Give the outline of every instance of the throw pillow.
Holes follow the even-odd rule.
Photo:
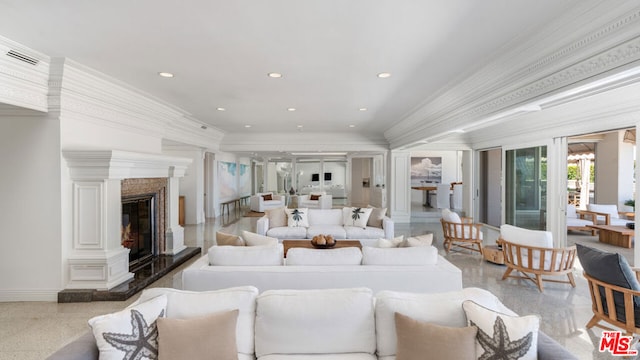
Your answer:
[[[105,360],[139,359],[140,358],[157,359],[158,353],[158,333],[156,321],[159,317],[164,317],[167,305],[167,295],[162,295],[115,313],[93,317],[88,322],[96,340],[100,359]]]
[[[367,226],[379,228],[383,228],[383,220],[386,215],[387,208],[381,208],[369,207],[372,209],[371,213],[367,222]]]
[[[245,246],[245,241],[238,235],[229,234],[221,232],[216,232],[216,242],[218,246]]]
[[[379,238],[377,242],[377,247],[382,248],[391,248],[400,247],[403,243],[404,239],[403,235],[391,239]]]
[[[159,318],[157,322],[158,332],[158,360],[178,360],[182,359],[199,360],[238,360],[236,341],[236,326],[239,310],[235,310],[215,313],[200,317],[181,319]]]
[[[277,246],[279,242],[277,238],[262,235],[244,230],[242,232],[242,238],[244,239],[246,246],[263,246],[268,245],[273,246]]]
[[[321,195],[310,195],[310,199],[308,199],[314,201],[319,200],[319,199]]]
[[[262,195],[264,201],[268,201],[273,200],[272,194],[266,194]]]
[[[426,235],[421,235],[407,238],[406,242],[405,242],[408,247],[429,246],[431,246],[433,241],[433,234],[424,234]]]
[[[518,317],[502,314],[486,308],[472,301],[468,300],[462,303],[462,306],[470,326],[477,326],[478,330],[476,341],[476,353],[478,357],[483,359],[494,358],[533,360],[537,359],[537,342],[540,320],[538,316],[533,315]]]
[[[447,222],[458,223],[462,223],[460,216],[457,213],[445,208],[445,209],[442,210],[442,218]]]
[[[344,207],[343,210],[343,222],[345,226],[351,226],[363,228],[366,228],[368,220],[371,214],[372,210],[371,208],[349,207]]]
[[[287,215],[283,206],[278,208],[265,210],[265,214],[269,221],[269,229],[279,227],[287,227]]]
[[[478,329],[473,326],[459,328],[443,326],[426,322],[422,322],[396,312],[395,315],[395,320],[397,339],[397,345],[396,360],[438,360],[442,359],[473,360],[477,359],[476,354],[476,346],[475,341]]]
[[[287,224],[288,222],[288,227],[309,227],[308,214],[308,208],[298,208],[290,209],[286,209],[288,219]]]

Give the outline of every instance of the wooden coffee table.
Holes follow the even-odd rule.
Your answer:
[[[282,242],[284,249],[284,258],[286,256],[288,249],[297,247],[298,248],[306,248],[315,249],[311,243],[311,239],[292,239],[290,240],[283,240]],[[363,248],[359,240],[336,240],[336,245],[333,247],[326,250],[329,250],[338,248],[351,247],[358,247],[359,249]]]
[[[631,248],[632,246],[632,238],[634,235],[634,229],[629,229],[624,226],[604,225],[588,225],[588,227],[599,230],[599,240],[600,242],[622,247]]]

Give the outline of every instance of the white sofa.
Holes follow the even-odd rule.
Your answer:
[[[388,217],[384,217],[382,221],[382,228],[368,226],[364,229],[359,227],[349,226],[345,226],[343,222],[343,209],[308,209],[308,215],[309,227],[270,227],[269,219],[266,215],[258,219],[256,233],[280,239],[310,239],[319,234],[327,235],[331,235],[336,239],[376,239],[381,238],[392,239],[394,236],[394,222]]]
[[[285,197],[281,195],[277,195],[270,192],[265,193],[258,193],[250,197],[250,209],[255,212],[263,212],[268,209],[271,209],[285,206]],[[263,195],[271,195],[273,200],[264,200]]]
[[[575,206],[576,205],[568,204],[566,211],[566,224],[567,230],[582,231],[587,231],[591,232],[591,235],[595,235],[595,229],[589,228],[590,225],[594,225],[594,220],[595,215],[587,213],[578,212]]]
[[[331,195],[324,192],[313,192],[307,195],[298,195],[298,207],[301,208],[329,209],[333,208],[332,207],[333,200]],[[312,200],[310,197],[315,195],[320,197],[316,200]]]
[[[501,303],[499,299],[488,291],[476,287],[438,294],[421,294],[385,291],[376,294],[367,288],[312,290],[276,290],[259,293],[255,287],[247,286],[207,292],[192,292],[166,288],[156,288],[145,290],[132,308],[159,296],[166,296],[166,318],[188,319],[238,308],[238,315],[235,330],[235,344],[239,360],[293,360],[312,359],[335,360],[394,360],[398,351],[395,318],[396,311],[417,320],[452,327],[466,327],[466,316],[462,306],[464,301],[470,300],[491,310],[513,316],[517,315]],[[95,360],[99,358],[94,335],[90,332],[53,354],[48,360]],[[537,339],[537,356],[539,360],[558,359],[576,359],[566,349],[543,333],[539,331],[534,334]],[[157,338],[162,342],[162,331]]]
[[[588,212],[594,213],[598,217],[596,217],[598,224],[612,225],[617,226],[626,226],[627,223],[634,223],[634,221],[626,219],[620,218],[620,216],[617,205],[611,204],[588,204],[587,207]]]
[[[422,292],[438,292],[458,290],[462,288],[462,271],[437,253],[437,249],[433,246],[425,247],[386,249],[364,246],[361,253],[357,248],[345,248],[324,250],[293,248],[288,251],[286,260],[282,256],[282,244],[277,247],[248,247],[214,246],[209,249],[207,254],[182,271],[182,288],[188,290],[201,291],[248,285],[256,286],[261,291],[277,289],[309,289],[367,287],[375,291],[388,290]]]

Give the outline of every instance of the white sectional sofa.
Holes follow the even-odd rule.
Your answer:
[[[308,227],[291,227],[287,226],[271,227],[268,216],[264,216],[258,219],[256,232],[261,235],[264,235],[280,239],[310,239],[319,234],[327,235],[331,235],[336,239],[376,239],[381,238],[392,239],[394,236],[394,223],[390,218],[385,216],[382,220],[382,227],[367,226],[364,228],[345,225],[343,219],[343,209],[308,209]]]
[[[247,286],[214,291],[194,292],[163,288],[145,289],[138,301],[120,313],[128,314],[159,298],[166,302],[166,319],[181,319],[186,324],[193,324],[192,320],[213,314],[238,311],[235,326],[222,325],[231,339],[226,345],[226,351],[237,352],[238,360],[295,360],[312,359],[335,360],[394,360],[399,352],[407,350],[406,339],[398,340],[395,318],[397,312],[422,323],[435,324],[452,328],[461,328],[467,326],[467,314],[462,308],[469,300],[503,317],[518,319],[516,314],[502,304],[497,297],[485,290],[477,288],[468,288],[446,293],[430,294],[385,291],[375,294],[372,290],[364,288],[312,290],[276,290],[259,293],[255,287]],[[98,360],[98,350],[93,332],[89,332],[76,341],[63,348],[51,356],[48,360]],[[567,350],[543,333],[534,328],[529,350],[540,360],[575,359]],[[179,346],[186,346],[181,342],[163,335],[166,328],[158,327],[158,338],[159,354],[169,339],[176,346],[170,350],[180,353]],[[177,333],[177,337],[202,337],[193,346],[206,347],[207,333],[190,331],[194,334]],[[472,353],[473,359],[482,354],[477,351],[477,340],[472,337]],[[118,332],[126,334],[132,333],[126,321]],[[452,337],[449,347],[455,347],[459,339]],[[418,337],[415,341],[421,342],[434,340]]]
[[[435,247],[425,247],[384,249],[364,246],[362,252],[357,248],[345,248],[325,250],[294,248],[290,249],[285,260],[282,256],[282,244],[277,247],[268,246],[252,247],[214,246],[209,249],[207,254],[182,271],[182,289],[196,291],[215,290],[230,287],[252,285],[263,291],[278,289],[310,289],[367,287],[374,291],[389,290],[431,293],[458,290],[462,288],[462,271],[439,255]]]

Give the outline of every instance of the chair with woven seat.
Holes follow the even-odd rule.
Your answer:
[[[573,269],[576,253],[576,247],[558,248],[553,248],[552,232],[526,229],[510,225],[502,225],[500,229],[500,237],[497,242],[502,247],[505,265],[508,267],[502,277],[502,281],[509,277],[529,280],[536,284],[539,290],[543,292],[543,281],[563,283],[569,283],[572,287],[576,287],[573,275]],[[565,276],[569,277],[567,281],[552,278],[548,276]],[[514,270],[523,275],[511,275]]]
[[[640,283],[638,279],[638,269],[632,269],[624,257],[616,253],[610,253],[589,247],[577,244],[577,254],[584,271],[584,275],[588,282],[592,303],[593,316],[585,327],[589,329],[596,326],[606,330],[615,330],[600,323],[603,322],[623,330],[627,336],[640,335]]]
[[[456,213],[446,208],[442,210],[442,216],[441,221],[444,237],[444,247],[447,252],[450,252],[452,246],[478,252],[484,254],[482,245],[483,237],[483,233],[481,232],[482,224],[473,223],[473,219],[464,217],[462,218]]]

